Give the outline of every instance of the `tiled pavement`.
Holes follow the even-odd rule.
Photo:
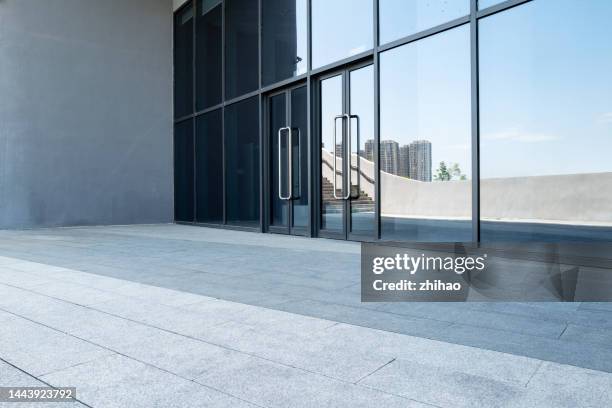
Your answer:
[[[612,309],[609,304],[359,304],[358,244],[179,226],[159,226],[77,228],[0,232],[0,353],[0,386],[33,385],[76,386],[81,404],[98,407],[471,407],[612,407]],[[78,402],[48,406],[81,406]]]

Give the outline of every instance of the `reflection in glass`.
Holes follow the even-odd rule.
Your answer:
[[[210,9],[210,0],[199,0],[197,9],[196,56],[196,110],[199,111],[221,103],[222,95],[221,83],[222,79],[222,8],[221,3],[212,9]]]
[[[287,123],[286,112],[286,100],[285,93],[270,97],[269,122],[270,165],[271,183],[270,189],[271,193],[271,210],[270,225],[277,226],[287,226],[288,212],[288,201],[283,200],[279,197],[288,197],[287,178],[287,145],[288,135],[286,130],[280,130],[286,127]],[[280,167],[279,164],[279,155],[280,157]]]
[[[248,0],[225,0],[225,46],[226,100],[254,91],[258,88],[259,41],[258,36],[258,1]]]
[[[382,44],[425,30],[463,16],[469,15],[470,11],[470,0],[380,0],[380,9],[379,13],[380,29],[380,43]]]
[[[501,3],[506,0],[478,0],[478,7],[479,9],[483,9],[497,4]]]
[[[195,140],[196,158],[196,221],[203,223],[221,223],[223,219],[223,164],[222,159],[223,155],[222,140],[222,113],[220,109],[197,117],[196,122],[196,136]]]
[[[292,156],[293,212],[292,226],[297,227],[308,227],[309,204],[308,193],[308,144],[307,111],[307,88],[304,86],[291,91],[291,126],[293,134],[292,139]]]
[[[380,62],[380,147],[381,237],[388,240],[433,241],[472,241],[471,200],[470,41],[469,25],[465,25],[383,53]]]
[[[312,48],[313,68],[317,68],[334,62],[372,49],[373,45],[373,7],[372,0],[312,0]]]
[[[612,26],[608,23],[612,12],[612,1],[537,0],[480,20],[480,88],[481,240],[560,241],[612,240],[612,62]]]
[[[188,120],[176,124],[174,128],[174,190],[175,212],[175,221],[181,221],[190,222],[194,221],[194,157],[193,120]]]
[[[343,232],[344,201],[334,198],[334,192],[340,198],[343,194],[343,172],[342,155],[343,136],[342,121],[334,121],[335,116],[342,114],[343,110],[342,100],[343,88],[342,75],[321,81],[321,206],[321,230]],[[334,156],[336,161],[336,173],[333,172]],[[337,134],[336,145],[334,145],[334,129]]]
[[[227,224],[255,227],[259,226],[260,213],[259,192],[260,180],[259,157],[259,106],[258,97],[253,97],[226,107],[225,116],[226,190],[226,202]]]
[[[351,125],[351,198],[350,202],[351,214],[350,231],[354,233],[373,237],[375,225],[375,185],[376,179],[374,162],[374,66],[370,65],[350,72],[350,103]]]
[[[307,68],[307,0],[263,0],[262,44],[263,84],[267,85],[305,73]]]
[[[174,36],[174,117],[179,118],[193,113],[193,8],[190,4],[175,15]]]

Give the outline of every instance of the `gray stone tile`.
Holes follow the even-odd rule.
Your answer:
[[[245,356],[242,360],[234,360],[222,366],[214,367],[195,381],[216,388],[266,407],[311,407],[316,408],[327,407],[331,408],[352,407],[424,407],[416,402],[361,387],[356,385],[338,381],[257,358]]]
[[[186,337],[162,331],[158,331],[136,342],[126,345],[117,346],[118,351],[125,355],[163,369],[188,379],[193,379],[201,375],[212,367],[227,364],[231,359],[240,358],[239,352]]]
[[[36,293],[80,305],[85,305],[85,306],[108,301],[118,298],[119,296],[110,292],[97,289],[73,283],[60,281],[55,281],[31,287],[30,290]]]
[[[143,300],[128,298],[120,298],[93,306],[94,309],[163,329],[179,333],[196,337],[203,332],[209,327],[223,323],[229,320],[228,316],[213,312],[208,313],[192,311],[148,302]]]
[[[113,354],[108,350],[96,346],[71,336],[31,322],[15,316],[4,313],[0,316],[0,321],[3,328],[0,332],[0,357],[9,362],[35,376],[62,369]]]
[[[11,269],[7,267],[0,267],[0,284],[13,286],[23,288],[29,288],[34,287],[38,285],[52,283],[53,281],[52,279],[44,278],[33,274]]]
[[[253,407],[246,402],[215,390],[207,388],[156,368],[119,355],[109,357],[57,372],[41,377],[46,381],[56,386],[75,386],[80,400],[91,406],[109,408],[174,408],[178,408],[202,406],[216,408],[237,407],[241,408]]]
[[[524,392],[524,388],[493,380],[488,378],[475,376],[460,372],[455,372],[410,361],[397,360],[362,380],[359,384],[379,390],[418,400],[435,406],[459,408],[484,408],[507,407]]]
[[[448,371],[459,372],[522,386],[526,385],[540,365],[540,360],[509,354],[410,336],[343,324],[339,324],[320,333],[311,341],[317,341],[328,347],[351,350],[355,354],[364,354],[377,355],[388,360],[394,358],[434,367],[438,367]]]
[[[561,337],[561,340],[579,343],[588,342],[586,343],[598,344],[604,346],[608,346],[612,345],[612,329],[600,329],[569,324],[566,330]]]
[[[133,283],[129,284],[125,284],[117,287],[112,292],[125,296],[145,300],[152,303],[157,303],[168,306],[176,306],[187,305],[204,301],[205,300],[209,300],[200,295],[169,289],[147,285]]]
[[[390,361],[391,357],[379,354],[376,349],[348,347],[343,343],[338,344],[330,341],[319,332],[305,332],[298,334],[293,334],[258,328],[240,323],[230,322],[225,324],[212,328],[203,336],[204,340],[276,362],[281,364],[299,368],[348,382],[355,382]]]
[[[457,323],[467,325],[479,327],[484,327],[499,330],[509,331],[536,336],[540,336],[554,338],[558,338],[565,329],[566,325],[562,323],[520,316],[478,311],[466,311],[455,318]]]

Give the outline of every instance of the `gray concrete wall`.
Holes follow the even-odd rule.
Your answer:
[[[0,0],[0,228],[23,228],[45,226],[170,222],[173,218],[172,144],[172,4],[169,0]]]

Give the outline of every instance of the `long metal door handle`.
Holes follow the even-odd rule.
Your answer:
[[[291,184],[291,191],[290,189],[292,199],[299,199],[301,195],[301,185],[302,187],[301,172],[302,158],[301,151],[301,135],[300,128],[291,128],[290,132],[291,136],[290,142],[292,143],[291,150],[291,166],[293,163],[293,143],[292,145],[293,137],[293,131],[295,130],[297,131],[298,153],[298,166],[297,170],[298,174],[297,173],[298,181],[299,193],[296,197],[293,193],[293,184]],[[289,172],[293,173],[293,168],[291,167]]]
[[[282,195],[282,135],[283,131],[288,130],[289,135],[289,141],[291,141],[291,129],[288,127],[283,127],[278,129],[278,175],[279,183],[278,187],[279,187],[278,195],[280,200],[291,200],[290,184],[288,189],[290,194],[286,197]],[[290,152],[288,154],[289,166],[291,166]],[[291,170],[289,173],[289,184],[291,181]]]
[[[351,198],[357,199],[359,198],[361,190],[360,188],[361,172],[360,166],[361,158],[359,154],[360,144],[360,117],[354,114],[349,117],[356,119],[357,123],[357,150],[356,148],[357,154],[357,191],[356,196]],[[351,126],[349,118],[349,130]],[[350,161],[349,164],[352,168],[352,164]]]
[[[334,117],[333,128],[334,126],[333,139],[333,147],[334,151],[333,156],[333,195],[335,199],[339,200],[343,199],[346,200],[346,196],[338,197],[336,193],[337,189],[336,184],[337,160],[337,128],[336,124],[338,119],[343,119],[348,118],[350,122],[350,116],[347,114],[341,114],[343,115],[338,115]],[[346,139],[344,135],[344,129],[343,131],[343,146]],[[342,189],[344,192],[344,181],[342,184]],[[344,168],[346,163],[344,160],[343,166]],[[343,156],[347,153],[344,151]],[[349,194],[350,197],[350,191]]]

